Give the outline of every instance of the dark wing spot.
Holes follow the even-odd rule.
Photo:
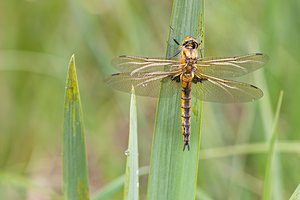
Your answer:
[[[121,55],[118,57],[126,57],[126,55]]]
[[[259,88],[253,85],[249,85],[252,87],[256,89],[257,89]]]
[[[261,53],[256,53],[256,55],[264,55]]]
[[[116,76],[120,74],[121,73],[116,73],[114,74],[110,75],[112,76]]]

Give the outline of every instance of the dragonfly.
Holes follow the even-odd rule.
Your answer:
[[[120,91],[131,93],[133,86],[136,95],[155,97],[169,97],[175,94],[173,92],[159,93],[162,83],[170,90],[176,88],[181,91],[181,120],[183,140],[184,141],[183,152],[187,146],[189,151],[190,131],[191,105],[191,98],[192,96],[200,100],[211,102],[227,103],[246,102],[252,102],[264,96],[262,90],[255,86],[250,84],[230,80],[226,79],[242,76],[261,68],[268,60],[268,56],[264,54],[259,53],[230,57],[198,57],[198,48],[200,44],[195,38],[189,36],[184,39],[181,44],[173,37],[173,39],[180,49],[174,56],[166,58],[152,58],[124,55],[116,57],[112,60],[113,66],[121,72],[113,74],[105,78],[105,83],[109,86]],[[180,54],[180,57],[176,57],[176,54]]]

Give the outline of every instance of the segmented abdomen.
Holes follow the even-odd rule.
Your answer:
[[[186,80],[184,76],[183,77],[182,81],[181,98],[181,111],[182,127],[182,131],[184,143],[183,151],[187,145],[188,149],[189,150],[190,131],[190,126],[191,108],[191,83],[193,83],[189,80]]]

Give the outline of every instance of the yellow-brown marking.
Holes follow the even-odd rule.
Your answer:
[[[182,68],[182,72],[183,72],[180,78],[181,80],[182,85],[181,94],[181,110],[182,130],[184,145],[183,149],[184,151],[186,146],[187,146],[189,151],[190,129],[191,105],[191,86],[194,76],[194,72],[197,68],[194,66],[197,62],[197,53],[196,49],[198,48],[199,44],[195,39],[191,37],[188,37],[183,40],[181,48],[182,48],[181,57],[181,62],[185,64]]]

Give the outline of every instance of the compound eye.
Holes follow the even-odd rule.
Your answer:
[[[185,46],[183,47],[187,46],[188,42],[189,41],[184,41],[186,42],[183,42],[182,46]]]

